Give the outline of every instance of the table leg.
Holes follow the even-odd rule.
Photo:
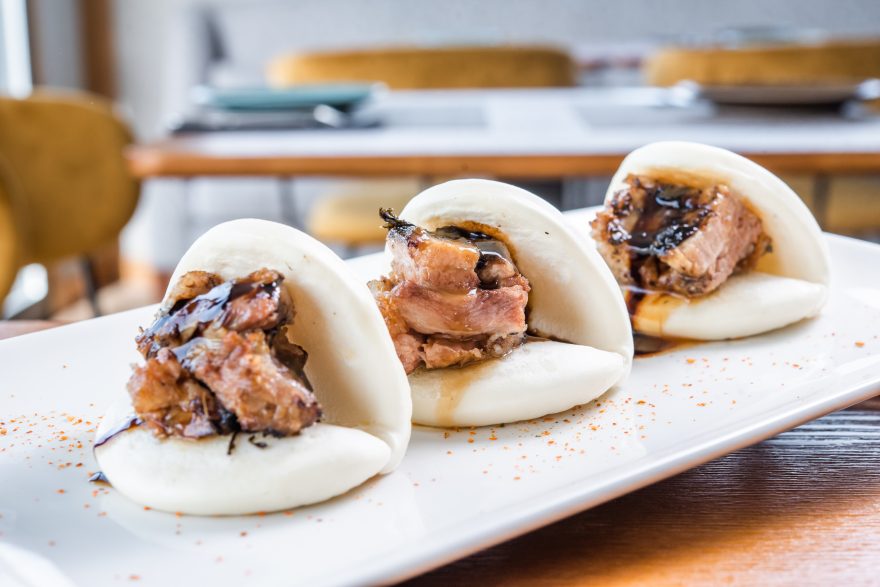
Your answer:
[[[303,220],[297,206],[293,184],[293,177],[281,177],[279,180],[279,187],[280,207],[283,221],[287,224],[301,230],[305,229]]]
[[[609,178],[599,177],[568,177],[563,179],[561,206],[562,211],[568,210],[601,204],[609,182]]]
[[[827,217],[830,194],[830,177],[826,174],[819,174],[814,177],[813,188],[813,192],[814,214],[818,223],[823,230],[827,229]]]

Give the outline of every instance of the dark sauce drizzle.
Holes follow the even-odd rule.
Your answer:
[[[235,442],[236,438],[240,431],[235,431],[231,433],[229,441],[226,452],[227,456],[231,455],[235,448]]]
[[[92,483],[105,485],[109,486],[111,485],[108,478],[106,476],[102,471],[98,471],[89,477],[88,481]]]
[[[141,418],[135,415],[131,415],[128,419],[116,427],[107,432],[97,439],[96,440],[93,446],[93,450],[103,445],[120,434],[130,429],[141,425],[143,422]]]
[[[255,435],[250,435],[248,438],[248,442],[253,445],[257,447],[257,448],[264,449],[268,447],[268,443],[267,443],[263,441],[259,441],[255,440]]]
[[[640,215],[631,232],[626,231],[618,222],[609,226],[609,241],[616,245],[625,244],[630,258],[630,275],[633,283],[640,284],[641,269],[646,263],[654,262],[697,232],[705,219],[713,211],[707,206],[700,205],[699,198],[702,190],[686,186],[656,182],[653,187],[645,187],[637,177],[632,179],[634,185],[648,192],[641,209],[636,210]],[[636,315],[639,305],[650,292],[637,285],[626,287],[625,300],[630,316]]]
[[[673,249],[698,231],[705,217],[713,212],[706,206],[701,206],[697,198],[701,193],[699,189],[669,184],[658,183],[652,188],[642,188],[649,192],[636,224],[629,235],[623,234],[615,235],[619,239],[624,239],[631,253],[638,256],[661,256]]]
[[[159,317],[141,336],[145,338],[149,338],[167,329],[180,333],[187,339],[196,336],[204,327],[220,317],[228,304],[238,298],[252,293],[256,295],[263,294],[272,297],[280,295],[280,280],[275,280],[269,283],[227,281],[192,299],[182,299],[175,303],[166,314]],[[158,340],[152,343],[146,358],[154,357],[162,347]]]

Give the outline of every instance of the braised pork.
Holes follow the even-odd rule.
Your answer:
[[[281,284],[284,278],[278,272],[262,269],[240,279],[223,281],[219,276],[203,272],[190,272],[181,277],[152,326],[137,337],[137,344],[147,363],[135,367],[127,387],[136,413],[156,434],[193,438],[242,430],[284,436],[296,433],[320,419],[321,410],[303,371],[307,357],[305,350],[287,340],[286,327],[293,320],[293,307]]]
[[[387,277],[373,281],[370,285],[384,318],[398,355],[408,374],[420,367],[433,368],[458,366],[488,358],[504,356],[523,342],[527,326],[525,313],[530,287],[527,279],[519,273],[505,243],[484,233],[451,226],[429,231],[396,218],[389,210],[380,211],[388,229],[388,246],[392,259],[392,273]]]
[[[649,177],[632,175],[626,178],[626,187],[617,192],[592,223],[592,233],[600,252],[621,284],[633,286],[644,290],[666,292],[689,297],[705,295],[715,290],[736,272],[750,268],[770,247],[770,239],[763,231],[761,219],[747,207],[744,201],[722,184],[699,188],[660,182]]]

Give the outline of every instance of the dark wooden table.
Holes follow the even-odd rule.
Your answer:
[[[410,581],[415,585],[483,584],[640,586],[645,585],[880,585],[877,567],[880,556],[880,400],[874,399],[815,421],[682,474],[462,560]]]
[[[880,397],[830,415],[677,476],[444,567],[409,582],[414,585],[502,584],[507,585],[707,585],[730,584],[753,585],[880,585],[877,564],[880,559]],[[55,322],[0,322],[0,339],[60,325]]]

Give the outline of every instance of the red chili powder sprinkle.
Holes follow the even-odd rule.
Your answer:
[[[857,341],[854,343],[856,347],[861,348],[865,346],[865,343],[862,341]]]

